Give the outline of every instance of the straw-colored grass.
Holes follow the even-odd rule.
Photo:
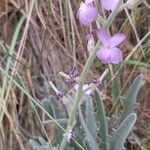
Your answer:
[[[66,73],[74,66],[77,66],[80,72],[83,67],[88,57],[89,53],[86,46],[85,39],[85,35],[89,33],[89,28],[81,25],[77,19],[75,13],[80,5],[81,0],[8,0],[0,0],[0,150],[30,150],[32,148],[28,141],[31,138],[35,139],[40,136],[44,137],[51,145],[55,144],[54,136],[57,130],[56,121],[48,114],[49,119],[53,120],[51,124],[43,122],[44,114],[47,113],[40,105],[42,100],[50,95],[54,94],[51,89],[49,89],[48,81],[52,81],[59,87],[62,79],[59,75],[60,70]],[[139,113],[138,122],[136,126],[135,139],[136,143],[130,144],[128,149],[139,149],[144,150],[150,146],[150,127],[149,123],[150,119],[150,104],[149,100],[150,94],[150,41],[150,4],[145,0],[138,6],[134,6],[130,9],[125,6],[111,25],[110,30],[112,34],[118,31],[125,33],[128,38],[121,46],[125,61],[117,70],[114,76],[117,76],[120,84],[121,91],[116,99],[119,99],[119,95],[124,95],[132,80],[137,74],[143,74],[145,82],[139,95],[137,109]],[[111,94],[111,89],[110,84],[104,86],[106,99],[106,109],[111,115],[116,107],[112,107],[113,100]],[[105,68],[105,66],[100,64],[97,60],[95,60],[90,72],[89,78],[99,76]],[[107,18],[108,16],[101,7],[99,0],[95,0],[95,4],[99,9],[100,13],[103,18]],[[98,23],[91,26],[91,30],[97,27]],[[60,110],[63,108],[60,105]],[[112,79],[108,82],[111,83]],[[60,128],[65,129],[60,126]]]

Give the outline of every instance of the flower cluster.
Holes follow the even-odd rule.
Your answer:
[[[97,19],[98,15],[99,14],[97,9],[96,8],[95,6],[94,8],[93,1],[95,0],[85,0],[85,2],[81,2],[79,10],[77,12],[77,17],[80,21],[83,24],[88,26],[89,25],[94,21]],[[113,10],[115,9],[117,5],[119,0],[101,0],[101,3],[104,9],[109,10]]]
[[[103,45],[97,52],[96,56],[101,62],[101,63],[105,64],[110,63],[114,64],[118,64],[123,61],[123,56],[121,51],[117,46],[122,42],[125,40],[125,35],[121,33],[117,33],[113,36],[112,37],[102,28],[98,28],[100,29],[95,30],[98,38]],[[81,23],[85,25],[89,25],[94,21],[96,20],[98,16],[98,12],[96,8],[94,7],[93,2],[95,0],[85,0],[85,3],[81,2],[80,7],[77,13],[77,16]],[[102,0],[101,3],[104,9],[109,10],[113,10],[115,9],[117,5],[119,0]],[[88,41],[91,39],[92,35],[93,34],[88,34],[86,37],[86,41]],[[84,89],[88,86],[86,85],[85,84]],[[86,91],[90,92],[89,90]],[[74,87],[77,88],[77,87],[78,86]]]

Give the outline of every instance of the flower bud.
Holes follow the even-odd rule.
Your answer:
[[[87,47],[87,49],[89,53],[93,50],[95,46],[95,42],[92,34],[88,34],[86,37]]]
[[[94,7],[92,3],[94,1],[92,0],[85,0],[85,3],[81,2],[79,10],[77,12],[77,17],[80,21],[81,23],[88,26],[89,25],[94,21],[96,20],[98,16],[98,12],[96,8]]]

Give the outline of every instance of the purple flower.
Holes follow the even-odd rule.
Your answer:
[[[106,64],[111,62],[111,63],[115,64],[119,64],[123,59],[122,53],[120,49],[115,46],[117,46],[122,42],[125,40],[126,36],[124,34],[120,33],[115,34],[114,36],[110,37],[107,33],[103,28],[101,28],[97,30],[97,35],[99,39],[103,45],[103,47],[98,50],[96,54],[98,58],[99,59],[100,59],[103,64]]]
[[[69,74],[69,77],[72,78],[77,78],[75,77],[79,76],[79,74],[77,68],[78,67],[73,67]]]
[[[57,99],[59,99],[63,98],[64,94],[60,91],[59,90],[56,94]]]
[[[98,16],[98,12],[96,8],[94,7],[92,3],[94,0],[85,0],[85,4],[84,2],[81,2],[79,10],[77,12],[77,17],[80,21],[82,24],[86,25],[90,25],[91,23],[91,22],[95,21]]]
[[[114,10],[115,9],[117,5],[119,0],[101,0],[101,3],[104,9],[109,10]]]
[[[73,83],[77,82],[77,81],[79,77],[78,78],[79,74],[79,71],[78,73],[77,67],[73,67],[69,73],[70,74],[66,74],[62,72],[59,73],[64,77],[65,77],[65,82],[68,83]]]

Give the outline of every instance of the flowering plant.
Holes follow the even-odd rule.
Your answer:
[[[101,28],[97,30],[97,35],[100,41],[102,42],[103,46],[100,50],[97,51],[97,56],[101,61],[101,62],[105,64],[110,62],[114,64],[119,64],[123,59],[122,53],[120,49],[115,46],[119,45],[125,38],[125,35],[121,33],[118,33],[111,37],[110,37],[104,29]]]
[[[57,89],[53,83],[49,82],[50,87],[52,87],[57,97],[51,96],[49,100],[45,100],[42,105],[47,108],[48,104],[50,103],[52,111],[54,115],[50,118],[65,132],[59,136],[62,138],[61,143],[57,143],[60,150],[64,150],[71,146],[75,149],[84,149],[97,150],[101,149],[106,150],[121,150],[123,147],[127,137],[132,130],[134,125],[136,121],[136,115],[134,112],[134,107],[136,103],[137,95],[141,85],[143,79],[141,75],[136,78],[130,88],[127,94],[123,112],[114,119],[113,114],[114,110],[117,106],[119,97],[118,95],[117,99],[112,106],[111,110],[107,113],[105,112],[104,103],[105,96],[103,95],[103,91],[99,89],[100,84],[102,87],[105,78],[109,78],[109,71],[113,68],[105,69],[102,75],[97,79],[92,80],[91,82],[87,81],[87,77],[91,66],[96,56],[100,60],[102,64],[120,64],[123,60],[123,55],[121,51],[117,46],[125,40],[126,36],[122,33],[117,33],[111,37],[108,33],[111,24],[118,13],[123,0],[102,0],[101,2],[104,9],[113,11],[108,19],[102,23],[101,22],[102,27],[92,30],[95,31],[98,38],[98,41],[94,48],[91,52],[88,58],[81,74],[77,71],[77,67],[73,68],[68,75],[62,72],[59,74],[65,78],[65,83],[72,83],[72,88],[68,91],[63,92]],[[79,10],[77,12],[77,17],[82,24],[88,26],[93,22],[97,20],[99,12],[96,8],[93,3],[94,0],[85,0],[85,2],[81,2]],[[63,114],[59,114],[54,108],[54,104],[50,102],[52,98],[58,106],[61,101],[63,105],[66,109],[62,120],[59,119]],[[109,125],[113,120],[113,125],[109,127]],[[91,37],[89,33],[87,38]],[[64,124],[65,128],[60,125]],[[111,73],[112,77],[115,76]],[[113,130],[114,127],[117,130]],[[91,36],[94,38],[94,35]]]

